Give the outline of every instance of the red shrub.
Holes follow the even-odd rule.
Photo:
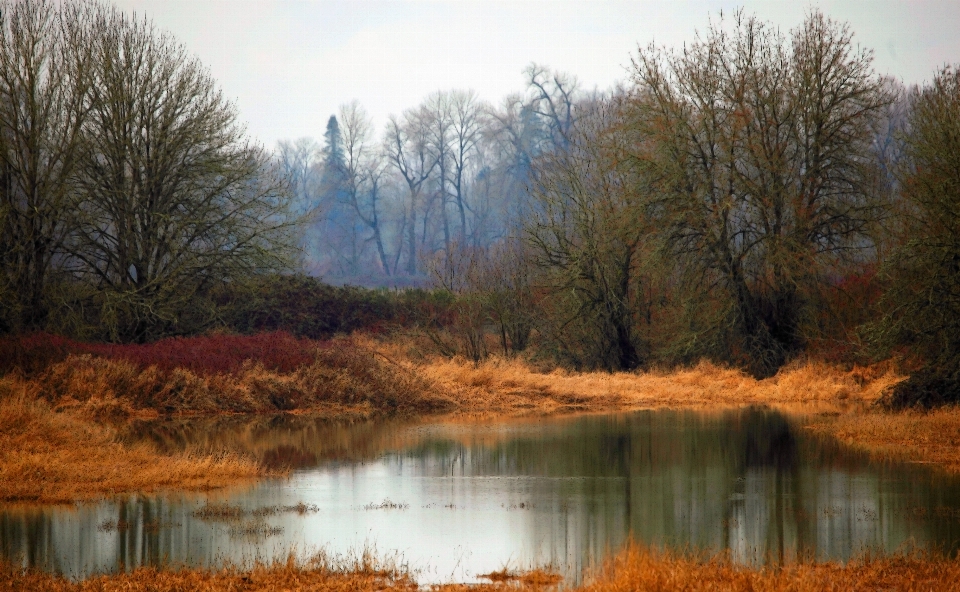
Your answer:
[[[315,360],[318,343],[307,339],[298,339],[283,331],[250,335],[214,335],[180,338],[169,338],[148,344],[119,344],[81,343],[50,334],[34,334],[0,339],[0,374],[18,368],[28,376],[38,373],[50,365],[63,360],[70,354],[89,354],[115,360],[125,360],[143,369],[154,366],[165,372],[178,368],[186,369],[198,375],[230,374],[239,372],[247,360],[261,364],[266,369],[286,373]]]
[[[0,375],[6,374],[17,369],[29,377],[41,372],[49,366],[65,359],[71,353],[78,353],[79,344],[63,337],[47,333],[34,333],[23,335],[0,337]]]

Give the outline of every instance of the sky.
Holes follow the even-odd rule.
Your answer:
[[[786,32],[800,24],[808,11],[816,6],[831,18],[851,24],[855,42],[874,51],[876,70],[911,84],[929,80],[942,65],[960,62],[960,3],[956,0],[743,0],[739,2],[711,0],[113,0],[123,10],[150,18],[158,28],[171,33],[201,60],[236,106],[250,136],[271,149],[279,140],[310,136],[321,139],[328,119],[342,105],[357,99],[381,130],[390,114],[400,114],[436,90],[473,89],[482,99],[495,103],[524,88],[523,69],[533,62],[578,76],[582,88],[606,90],[627,79],[631,56],[642,46],[679,47],[707,28],[711,19],[740,7]]]

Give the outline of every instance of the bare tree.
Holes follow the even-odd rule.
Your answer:
[[[450,182],[453,196],[459,214],[460,224],[459,242],[465,245],[472,230],[468,230],[467,213],[471,209],[467,194],[469,181],[469,173],[471,165],[478,155],[478,144],[481,138],[482,126],[481,115],[483,108],[473,91],[452,91],[449,96],[452,123],[451,130],[451,161]]]
[[[881,355],[888,355],[893,348],[900,348],[924,366],[896,387],[890,401],[896,406],[933,406],[960,401],[960,174],[960,67],[942,68],[933,81],[911,94],[898,177],[904,203],[900,245],[884,271],[892,285],[882,300],[883,317],[867,327],[867,334]]]
[[[760,375],[770,374],[803,345],[805,316],[810,312],[811,295],[824,283],[826,270],[872,245],[868,231],[884,205],[874,190],[877,160],[872,152],[875,125],[891,98],[882,79],[872,71],[872,55],[853,46],[850,30],[814,11],[787,41],[771,27],[738,12],[729,31],[722,20],[681,52],[666,52],[652,48],[640,52],[634,62],[635,100],[634,124],[645,137],[654,139],[658,147],[641,158],[648,179],[656,181],[670,222],[665,234],[676,256],[713,300],[699,310],[714,309],[719,346]]]
[[[433,177],[435,184],[435,191],[430,196],[426,213],[432,210],[429,206],[438,203],[443,237],[443,251],[449,254],[453,240],[448,213],[448,206],[450,199],[448,187],[454,153],[453,122],[453,106],[448,93],[440,91],[431,95],[422,107],[425,117],[424,122],[427,128],[428,147],[432,161],[436,163],[436,173]],[[423,233],[426,240],[426,226]]]
[[[291,249],[286,190],[261,148],[248,144],[236,120],[236,109],[226,101],[205,69],[171,38],[156,31],[148,21],[134,21],[112,8],[101,7],[91,41],[94,63],[90,114],[84,126],[84,153],[80,162],[77,213],[80,223],[70,247],[80,273],[100,289],[103,320],[114,339],[143,340],[177,330],[186,311],[196,312],[200,295],[212,285],[262,271],[284,267]]]
[[[391,275],[391,266],[385,247],[382,219],[382,183],[385,166],[382,154],[373,141],[371,122],[365,110],[355,101],[340,108],[340,115],[342,138],[344,194],[350,205],[364,225],[370,229],[383,273],[387,276]]]
[[[536,64],[531,64],[524,71],[528,83],[527,104],[533,113],[537,114],[543,122],[552,146],[563,149],[570,140],[569,136],[576,120],[576,105],[578,101],[579,83],[575,77],[561,72],[553,71],[546,67]]]
[[[65,239],[73,230],[74,216],[67,215],[77,160],[80,154],[80,135],[88,107],[89,72],[91,60],[86,19],[90,17],[90,7],[85,4],[58,4],[49,0],[19,0],[0,3],[0,180],[0,304],[0,329],[7,322],[7,329],[33,329],[41,327],[48,313],[47,288],[56,259]]]
[[[277,147],[277,158],[281,173],[287,181],[292,201],[292,207],[295,213],[308,216],[316,214],[320,207],[319,199],[320,187],[320,162],[321,148],[313,138],[303,137],[294,141],[280,140]]]
[[[402,177],[407,187],[404,228],[407,238],[407,273],[412,276],[416,274],[419,254],[416,237],[416,223],[423,207],[422,200],[423,185],[430,177],[437,164],[436,160],[430,150],[427,116],[422,109],[407,110],[401,119],[392,116],[388,122],[384,145],[384,152],[390,164]],[[424,230],[427,224],[425,213],[423,218]]]
[[[644,363],[646,346],[639,340],[635,329],[639,307],[635,299],[642,279],[644,238],[649,234],[648,192],[640,191],[631,163],[632,135],[623,126],[620,102],[612,99],[592,106],[566,134],[567,148],[543,155],[534,161],[535,181],[531,188],[538,205],[537,212],[528,228],[538,263],[547,273],[553,301],[550,329],[552,338],[577,366],[600,366],[610,370],[631,369]]]

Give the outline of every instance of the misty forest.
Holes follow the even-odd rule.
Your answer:
[[[612,89],[585,88],[573,73],[530,62],[516,91],[490,103],[470,88],[440,88],[378,123],[358,100],[346,100],[321,128],[267,147],[246,132],[244,116],[190,49],[150,20],[99,0],[0,0],[0,590],[273,590],[443,591],[534,592],[563,583],[579,592],[655,589],[792,590],[948,589],[960,573],[960,66],[944,65],[926,82],[909,87],[880,71],[849,25],[813,7],[788,28],[739,9],[713,15],[679,47],[638,43]]]

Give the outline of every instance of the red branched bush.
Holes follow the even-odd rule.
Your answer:
[[[235,374],[242,370],[245,362],[253,360],[266,369],[283,373],[291,372],[302,366],[312,363],[316,357],[317,343],[311,340],[296,338],[284,331],[251,335],[231,335],[219,334],[202,336],[169,338],[148,344],[83,344],[84,352],[116,360],[125,360],[142,369],[154,366],[163,371],[185,369],[202,376],[221,374]]]
[[[43,333],[7,337],[0,339],[0,375],[16,370],[27,376],[33,376],[72,354],[77,355],[87,354],[112,360],[128,361],[142,371],[153,366],[165,374],[175,369],[188,370],[200,376],[240,373],[247,362],[254,361],[265,369],[283,373],[292,372],[315,361],[319,343],[308,339],[299,339],[284,331],[251,335],[231,335],[219,334],[202,336],[169,338],[147,344],[122,344],[82,343],[59,336]]]
[[[53,364],[63,361],[72,353],[80,353],[80,344],[67,338],[47,333],[35,333],[22,335],[11,335],[0,337],[0,376],[16,371],[26,376],[34,376]]]

